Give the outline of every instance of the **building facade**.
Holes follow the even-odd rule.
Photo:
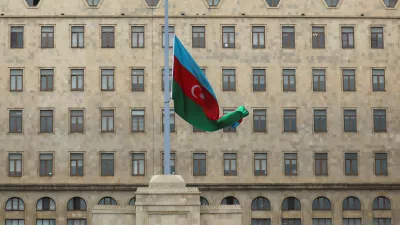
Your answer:
[[[400,57],[400,13],[397,0],[196,0],[186,1],[170,0],[170,37],[176,34],[201,67],[216,92],[222,114],[243,104],[251,113],[236,130],[227,129],[212,133],[198,131],[171,112],[171,130],[172,172],[181,175],[189,186],[199,187],[204,205],[241,204],[244,225],[310,225],[394,225],[400,221],[399,169],[400,131],[400,81],[397,61]],[[0,1],[0,89],[2,96],[0,107],[1,170],[0,175],[0,225],[92,224],[90,209],[99,204],[134,205],[135,189],[147,185],[152,175],[162,174],[163,142],[162,108],[163,104],[162,80],[163,74],[163,2],[155,0],[74,0],[53,2],[49,0]]]

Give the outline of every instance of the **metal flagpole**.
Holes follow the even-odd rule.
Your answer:
[[[164,124],[164,174],[166,175],[170,174],[170,97],[169,74],[169,36],[168,13],[168,0],[164,0],[165,14],[165,18],[164,33],[165,37],[164,50],[164,78],[163,77],[164,83],[164,116],[163,120]]]

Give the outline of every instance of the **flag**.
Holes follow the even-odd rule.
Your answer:
[[[175,113],[190,124],[199,129],[206,131],[216,131],[229,126],[236,127],[241,123],[243,118],[249,114],[243,105],[239,107],[233,112],[231,112],[220,117],[219,112],[219,105],[215,94],[210,84],[201,69],[176,36],[174,36],[173,56],[173,74],[172,97],[174,101],[174,107]]]

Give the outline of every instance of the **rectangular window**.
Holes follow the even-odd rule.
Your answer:
[[[86,219],[67,219],[67,225],[87,225]]]
[[[223,132],[236,132],[236,128],[235,128],[231,126],[228,126],[223,128]],[[235,110],[227,109],[223,109],[223,115],[227,114],[234,111]]]
[[[114,176],[114,154],[112,153],[101,153],[101,176]]]
[[[192,29],[192,47],[195,48],[205,48],[205,26],[193,26]]]
[[[169,69],[169,92],[171,92],[172,88],[172,83],[173,79],[172,74],[172,69]],[[162,91],[164,91],[164,78],[165,74],[164,73],[164,69],[162,69]]]
[[[176,170],[175,172],[175,153],[170,153],[170,172],[171,174],[175,174]],[[162,153],[162,174],[164,174],[164,153]]]
[[[42,26],[41,29],[41,47],[44,48],[54,48],[54,26]]]
[[[169,118],[170,122],[170,132],[175,132],[175,114],[174,109],[172,109],[170,108]],[[162,123],[162,132],[164,132],[164,110],[162,110],[162,116],[163,114]]]
[[[373,109],[374,125],[374,132],[385,132],[387,131],[386,120],[386,110],[384,109]]]
[[[341,28],[342,38],[342,48],[353,48],[355,47],[354,42],[354,27],[343,27]]]
[[[313,78],[313,91],[317,91],[324,92],[326,91],[326,84],[325,73],[325,69],[314,69],[312,70]]]
[[[84,89],[84,70],[82,69],[71,69],[71,91],[83,91]]]
[[[253,69],[253,91],[256,92],[266,91],[266,74],[265,69]]]
[[[253,132],[266,132],[266,110],[264,109],[254,109],[253,112]]]
[[[254,175],[257,176],[266,176],[267,174],[267,153],[255,153],[254,156]]]
[[[22,133],[22,110],[10,110],[9,113],[9,133]]]
[[[11,69],[10,72],[10,91],[15,92],[19,91],[23,91],[23,70],[21,69]]]
[[[297,175],[297,153],[284,153],[285,167],[285,175],[288,176]]]
[[[295,48],[295,27],[293,26],[283,26],[282,29],[282,48],[286,48],[291,49]]]
[[[114,91],[114,69],[101,69],[101,90],[104,91]]]
[[[314,112],[314,132],[327,132],[327,113],[326,109],[315,109]]]
[[[101,132],[114,132],[114,110],[101,110]]]
[[[24,44],[24,27],[22,26],[11,26],[11,39],[10,37],[11,44],[11,48],[23,48]]]
[[[236,176],[237,174],[237,154],[235,153],[224,153],[224,175],[227,176]]]
[[[145,174],[145,153],[132,153],[132,175],[135,176],[144,176]]]
[[[316,49],[321,49],[325,48],[325,28],[323,27],[313,26],[312,29],[312,47]]]
[[[224,69],[222,70],[223,82],[223,91],[236,91],[236,70],[234,69]]]
[[[193,156],[193,176],[206,176],[206,154],[204,153],[194,153]]]
[[[385,70],[383,69],[374,69],[372,70],[373,82],[373,91],[385,91]]]
[[[5,225],[25,225],[24,220],[25,219],[6,219],[5,221]]]
[[[144,91],[144,69],[133,69],[131,70],[132,80],[132,84],[131,91]]]
[[[388,153],[375,153],[375,175],[388,175],[387,155],[387,154]]]
[[[343,225],[362,225],[361,220],[361,218],[343,218]]]
[[[71,29],[71,47],[74,48],[84,48],[84,26],[72,26]]]
[[[40,133],[52,133],[53,131],[53,110],[40,110]]]
[[[169,26],[168,33],[169,43],[169,47],[170,49],[173,45],[173,39],[175,31],[175,27],[173,26]],[[166,27],[162,26],[162,45],[163,49],[165,46],[165,38],[166,40],[165,33],[165,28]]]
[[[70,176],[83,176],[84,155],[83,153],[71,153],[70,156]]]
[[[83,133],[84,131],[84,111],[82,110],[71,110],[70,113],[70,132],[73,133]]]
[[[114,48],[115,44],[115,27],[113,26],[103,26],[101,27],[102,37],[101,39],[102,43],[102,48]]]
[[[284,112],[284,132],[297,132],[296,111],[296,110],[285,109]]]
[[[131,117],[132,123],[132,132],[145,132],[145,110],[137,109],[133,110],[131,110],[131,114],[132,118]]]
[[[53,69],[40,69],[40,90],[43,91],[53,91],[53,87],[54,71]]]
[[[144,48],[145,44],[144,34],[145,34],[144,26],[133,26],[131,27],[132,37],[132,48]]]
[[[356,153],[345,153],[345,174],[348,175],[358,175],[358,154]]]
[[[282,219],[282,225],[301,225],[301,219]]]
[[[9,156],[9,176],[22,176],[22,154],[18,153],[10,153]]]
[[[382,49],[384,48],[383,29],[383,27],[371,27],[371,48],[375,48]]]
[[[327,176],[328,174],[328,154],[326,153],[315,153],[315,175],[318,176]]]
[[[56,225],[56,220],[54,219],[37,219],[36,221],[36,225]]]
[[[282,70],[283,76],[283,91],[287,92],[290,91],[296,91],[296,80],[295,73],[296,73],[295,69],[284,69]]]
[[[235,27],[233,26],[223,26],[222,29],[222,42],[223,48],[235,48]]]
[[[391,218],[374,218],[373,221],[373,225],[392,225],[391,222]]]
[[[357,119],[356,110],[344,110],[344,131],[347,132],[357,132]]]
[[[344,69],[342,70],[343,78],[343,91],[356,91],[356,85],[355,70],[353,69]]]
[[[252,40],[253,48],[265,48],[265,27],[263,26],[253,26],[252,29]]]
[[[252,219],[251,221],[251,225],[271,225],[271,219],[267,218],[269,219]]]
[[[329,218],[313,218],[313,224],[311,225],[332,225],[332,220]]]
[[[42,176],[53,176],[53,154],[40,154],[40,171],[39,175]]]

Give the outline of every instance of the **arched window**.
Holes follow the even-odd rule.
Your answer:
[[[240,204],[238,200],[234,197],[231,196],[224,198],[221,203],[221,205],[238,205]]]
[[[78,197],[74,197],[68,201],[67,210],[70,211],[86,211],[87,208],[86,203],[82,198]]]
[[[390,210],[391,208],[391,203],[389,199],[383,196],[381,196],[376,198],[375,198],[373,202],[373,210]]]
[[[24,211],[24,204],[23,200],[17,197],[15,197],[8,199],[8,201],[6,203],[6,211]]]
[[[54,200],[48,197],[44,197],[40,199],[39,199],[37,203],[37,211],[55,211],[56,209],[55,203]]]
[[[301,210],[301,206],[300,202],[297,198],[293,197],[289,197],[285,199],[282,204],[282,210],[285,211],[299,211]]]
[[[313,210],[331,210],[331,203],[329,199],[325,197],[320,197],[316,198],[313,202],[312,207]]]
[[[134,197],[129,201],[128,205],[134,206],[136,201],[135,197]]]
[[[271,210],[270,205],[270,203],[268,199],[263,197],[256,197],[252,202],[251,209],[254,210],[262,210],[264,211]]]
[[[361,210],[361,204],[360,200],[356,197],[350,196],[352,197],[347,197],[343,202],[342,208],[344,209],[342,210]]]
[[[203,197],[200,197],[200,204],[203,205],[209,205],[209,203],[207,199]]]
[[[105,197],[103,198],[99,201],[98,205],[117,205],[117,204],[116,200],[110,197]]]

